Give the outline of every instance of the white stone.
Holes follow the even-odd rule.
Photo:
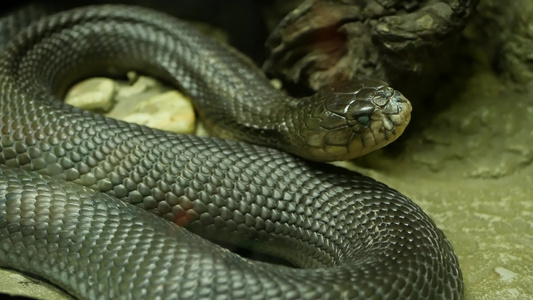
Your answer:
[[[144,76],[140,76],[132,71],[127,73],[128,80],[132,85],[121,85],[117,92],[116,98],[128,98],[133,96],[138,95],[147,91],[155,89],[160,89],[162,85],[160,82],[155,79],[148,77]]]
[[[134,106],[130,114],[122,119],[125,121],[150,127],[174,132],[190,134],[194,133],[196,120],[194,110],[192,104],[183,95],[176,91],[169,91],[162,94],[154,96],[144,101],[140,102]]]
[[[73,106],[88,110],[108,111],[112,108],[114,103],[113,98],[115,91],[115,85],[112,79],[105,78],[90,78],[76,84],[70,89],[65,98],[65,102]]]

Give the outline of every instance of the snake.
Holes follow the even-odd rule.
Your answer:
[[[380,80],[354,80],[329,86],[308,97],[294,98],[273,87],[267,77],[238,51],[217,42],[170,15],[144,8],[125,5],[97,5],[66,10],[33,22],[11,39],[0,55],[0,266],[44,279],[81,299],[463,299],[463,282],[459,262],[448,239],[420,207],[399,192],[371,178],[324,162],[351,158],[383,146],[401,134],[410,118],[411,104],[399,93]],[[190,96],[199,115],[216,138],[177,134],[120,121],[70,106],[60,100],[71,84],[96,74],[117,77],[136,69],[178,88]],[[216,243],[223,242],[287,260],[293,265],[281,265],[243,257]]]

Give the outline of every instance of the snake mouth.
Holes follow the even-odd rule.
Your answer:
[[[381,118],[382,124],[382,130],[386,135],[386,141],[392,136],[396,136],[398,130],[401,134],[410,121],[410,114],[412,110],[412,107],[409,101],[399,92],[396,91],[390,99],[390,103],[381,110],[381,116],[378,115],[377,118]]]

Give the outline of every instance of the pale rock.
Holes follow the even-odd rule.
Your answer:
[[[153,78],[145,76],[139,76],[135,71],[131,71],[127,73],[128,81],[131,85],[121,85],[117,92],[117,98],[121,99],[122,98],[127,98],[135,96],[151,90],[161,89],[162,87],[161,83],[157,80]]]
[[[194,110],[190,102],[181,94],[176,91],[169,91],[150,98],[145,101],[140,102],[134,106],[130,114],[123,119],[128,122],[173,132],[190,134],[194,133],[196,120]]]
[[[115,85],[113,80],[106,78],[91,78],[80,82],[76,84],[70,89],[65,98],[65,102],[73,106],[87,110],[108,111],[112,108],[114,103],[113,98],[115,91]]]

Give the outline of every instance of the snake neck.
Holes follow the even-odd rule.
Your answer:
[[[199,106],[197,110],[200,118],[203,124],[211,135],[222,138],[243,141],[254,144],[267,146],[285,150],[287,141],[290,141],[290,136],[292,133],[291,127],[294,111],[294,101],[300,100],[289,97],[282,92],[274,90],[269,86],[262,94],[251,94],[249,90],[243,91],[236,97],[237,99],[223,101],[226,105],[217,107],[217,109],[205,109]]]
[[[325,109],[322,99],[317,99],[317,94],[311,96],[299,98],[289,98],[285,99],[285,104],[282,110],[277,115],[277,121],[275,129],[276,147],[277,148],[303,158],[311,160],[317,160],[313,156],[309,154],[310,145],[314,145],[318,148],[322,147],[323,140],[315,138],[320,135],[321,125],[322,121],[319,117],[324,113]]]

